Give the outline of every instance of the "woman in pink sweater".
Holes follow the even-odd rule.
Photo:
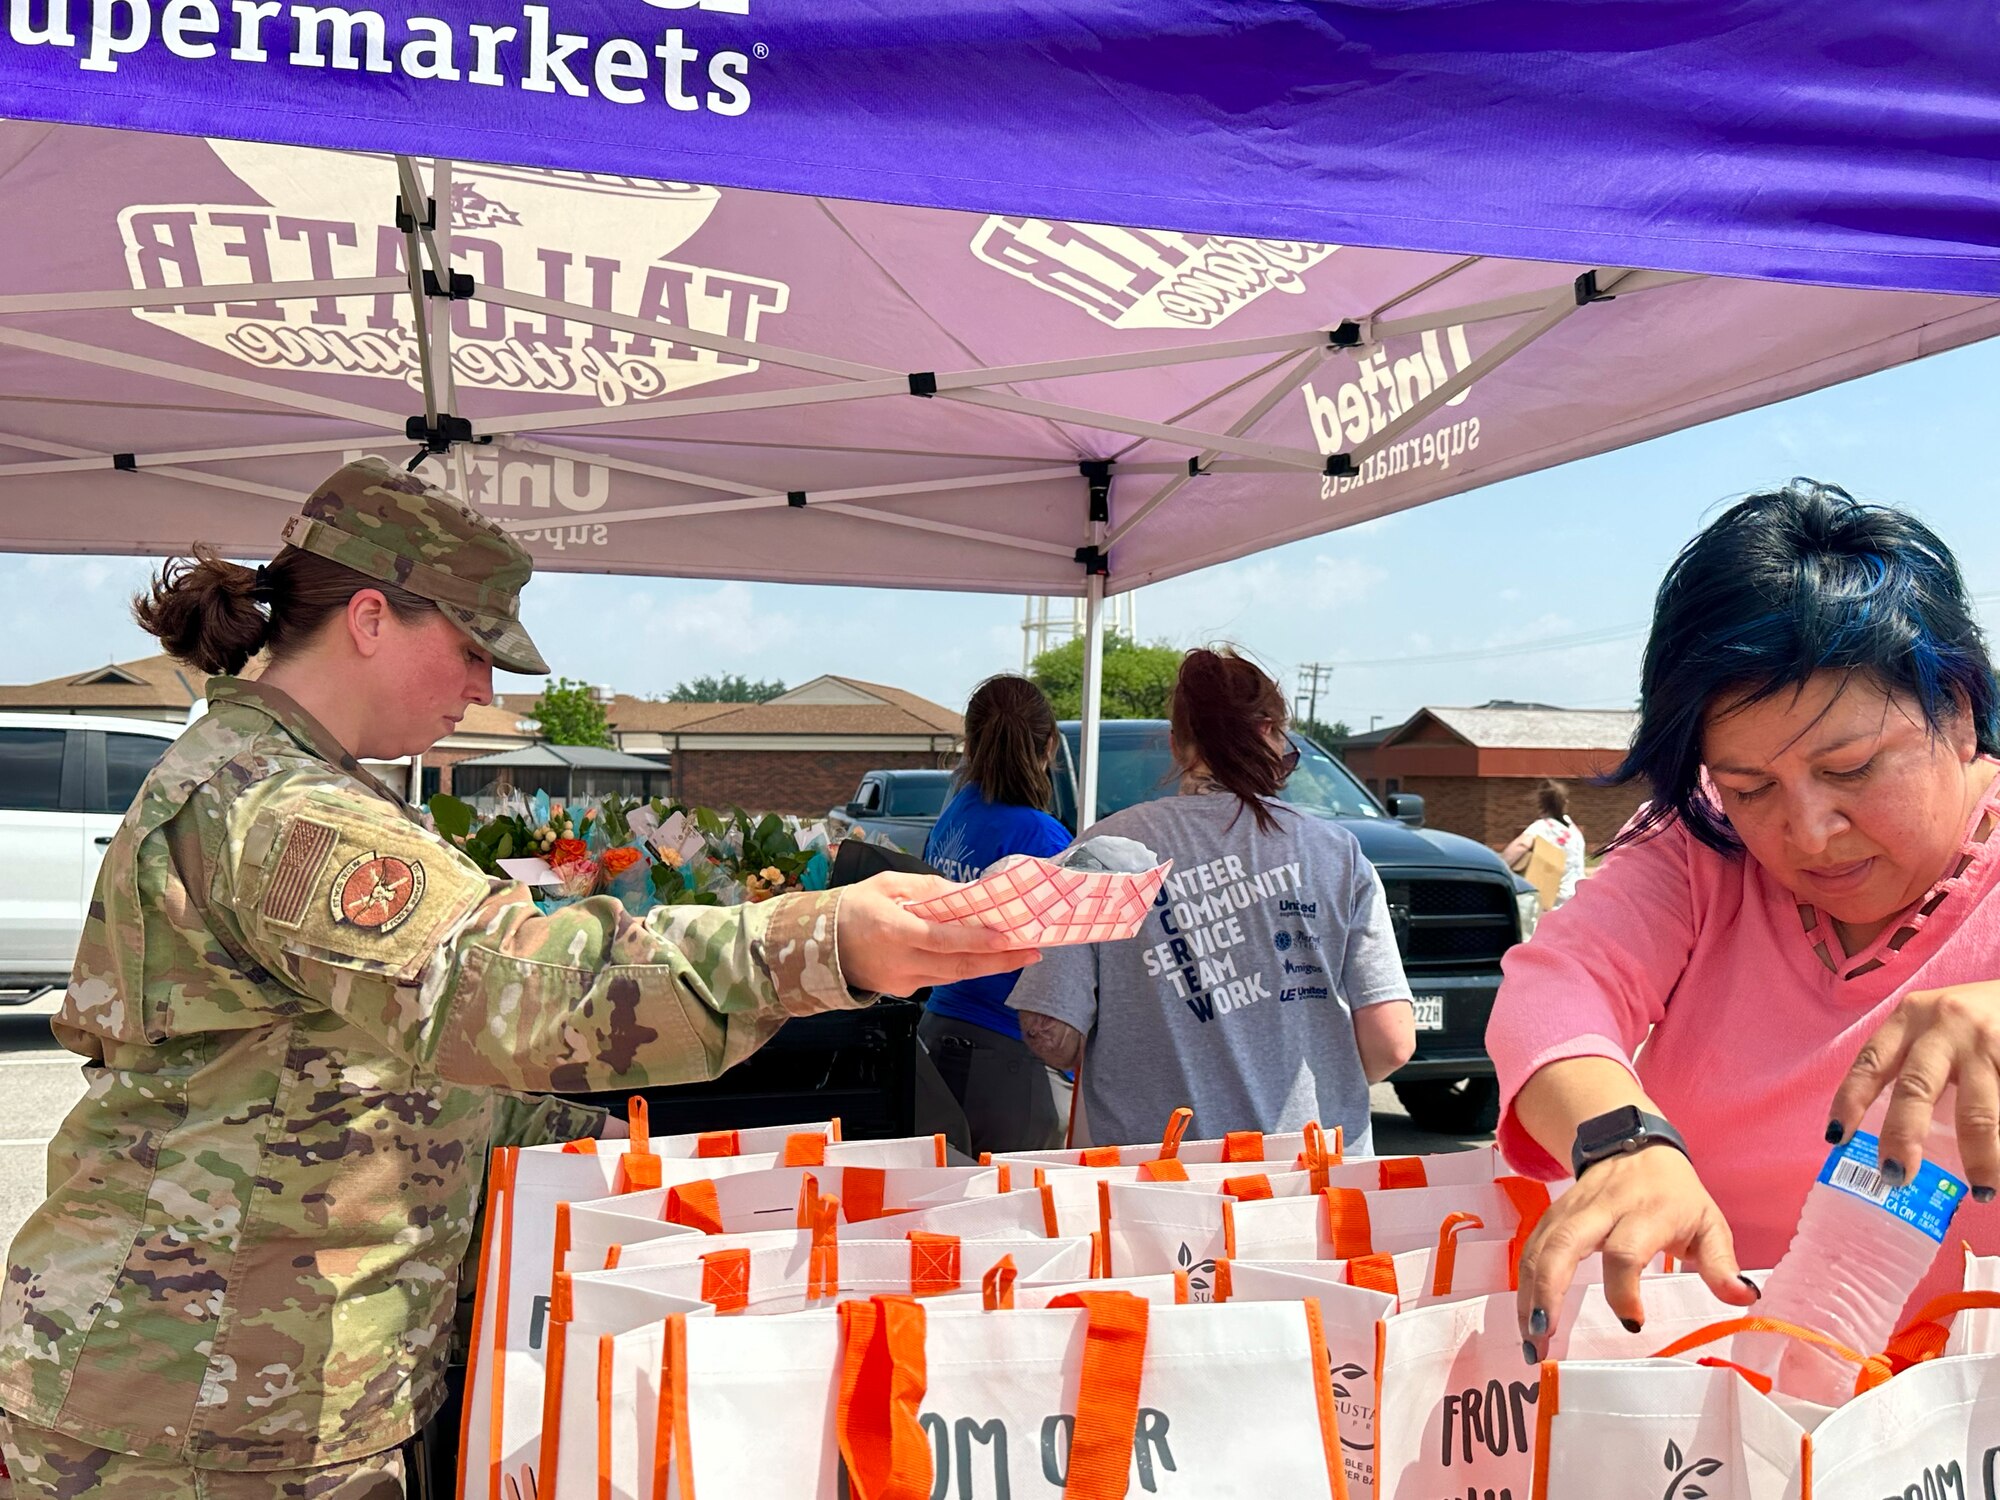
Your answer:
[[[1579,1259],[1603,1252],[1607,1300],[1634,1331],[1644,1322],[1638,1271],[1661,1251],[1686,1259],[1724,1300],[1747,1307],[1758,1295],[1739,1268],[1770,1268],[1784,1252],[1824,1158],[1887,1089],[1881,1171],[1894,1183],[1916,1171],[1935,1101],[1951,1085],[1963,1170],[1974,1191],[1951,1236],[1991,1255],[2000,1242],[2000,900],[1988,900],[2000,876],[2000,717],[1992,668],[1951,552],[1914,518],[1799,481],[1737,504],[1681,552],[1659,591],[1643,672],[1640,727],[1616,780],[1645,780],[1652,800],[1617,839],[1601,870],[1509,957],[1487,1037],[1502,1087],[1501,1145],[1519,1169],[1545,1178],[1578,1173],[1523,1252],[1519,1304],[1527,1359],[1538,1359]],[[1961,1268],[1948,1250],[1917,1297],[1957,1287]]]

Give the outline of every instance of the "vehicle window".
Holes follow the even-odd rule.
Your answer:
[[[935,818],[942,812],[949,779],[924,777],[903,779],[890,783],[889,815],[906,818]]]
[[[11,728],[0,730],[0,808],[27,811],[61,811],[62,770],[67,732],[61,729]]]
[[[862,812],[866,814],[879,813],[881,800],[881,787],[879,782],[868,781],[863,783],[857,794],[857,801]]]
[[[1179,785],[1164,729],[1155,737],[1119,744],[1103,744],[1097,814],[1101,818],[1136,804],[1173,795]]]
[[[106,790],[104,804],[92,811],[122,815],[127,810],[144,780],[171,744],[169,739],[136,734],[106,733],[105,738]]]
[[[1346,768],[1312,742],[1295,736],[1292,741],[1300,749],[1300,764],[1279,796],[1283,801],[1312,811],[1344,817],[1379,818],[1384,814]]]

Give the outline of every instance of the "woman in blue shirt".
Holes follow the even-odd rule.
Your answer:
[[[1054,714],[1039,688],[1026,678],[1001,674],[978,686],[965,713],[966,749],[952,796],[931,832],[923,855],[927,863],[952,880],[973,881],[991,864],[1009,855],[1054,856],[1073,842],[1069,831],[1045,810],[1051,799],[1050,769],[1060,742]],[[1009,972],[934,988],[918,1033],[967,1119],[974,1152],[1050,1149],[1062,1145],[1067,1128],[1070,1084],[1050,1070],[1022,1042],[1019,1021],[1006,1002],[1017,976]]]

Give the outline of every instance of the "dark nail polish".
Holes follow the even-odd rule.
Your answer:
[[[1761,1290],[1755,1282],[1746,1275],[1739,1275],[1739,1281],[1750,1290],[1754,1297],[1761,1300]]]
[[[1989,1186],[1974,1186],[1972,1190],[1972,1195],[1976,1202],[1983,1204],[1989,1204],[1995,1201],[1996,1195],[1996,1188]]]
[[[1642,1333],[1643,1325],[1640,1321],[1629,1318],[1621,1318],[1620,1322],[1627,1332],[1634,1335]]]
[[[1845,1135],[1845,1129],[1839,1121],[1835,1120],[1828,1123],[1824,1136],[1827,1143],[1837,1145],[1841,1143]]]
[[[1536,1308],[1531,1311],[1529,1323],[1529,1332],[1535,1338],[1545,1337],[1549,1331],[1549,1318],[1545,1309]]]
[[[1905,1184],[1907,1177],[1906,1169],[1900,1162],[1893,1159],[1884,1159],[1880,1164],[1880,1172],[1883,1180],[1892,1187],[1900,1187]]]
[[[1525,1362],[1532,1367],[1540,1364],[1541,1358],[1533,1342],[1524,1340],[1522,1348]]]

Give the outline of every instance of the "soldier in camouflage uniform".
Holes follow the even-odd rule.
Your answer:
[[[788,1016],[867,1003],[847,980],[901,943],[918,950],[886,982],[1018,966],[1028,956],[970,930],[859,925],[878,897],[864,886],[735,908],[663,907],[641,921],[601,896],[542,917],[522,885],[488,878],[376,781],[333,734],[276,685],[216,677],[207,714],[173,746],[141,791],[106,855],[57,1035],[85,1058],[90,1089],[49,1150],[49,1197],[12,1244],[0,1308],[0,1433],[22,1498],[381,1500],[405,1493],[401,1445],[436,1412],[457,1279],[490,1146],[594,1134],[602,1114],[530,1094],[678,1083],[713,1077],[751,1053]],[[547,672],[516,611],[531,561],[509,536],[412,477],[368,460],[337,472],[285,529],[291,546],[436,603],[481,671]],[[836,929],[868,938],[844,971]]]

